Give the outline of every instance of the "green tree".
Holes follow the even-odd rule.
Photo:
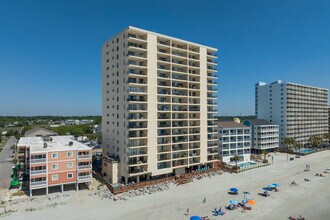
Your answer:
[[[263,160],[266,161],[266,158],[268,154],[268,151],[264,150],[262,150],[261,153],[263,156],[264,157]]]
[[[3,138],[1,132],[0,135],[0,143],[1,143]]]
[[[330,143],[330,133],[326,133],[328,134],[324,134],[323,137],[328,143],[329,145]]]
[[[236,170],[237,168],[237,164],[239,160],[240,162],[240,156],[236,155],[231,159],[234,161],[235,161]]]
[[[308,142],[309,142],[312,147],[317,148],[319,147],[322,141],[322,138],[319,136],[313,135],[315,136],[312,136],[310,137]]]
[[[289,160],[288,155],[289,155],[289,151],[293,146],[295,142],[296,141],[292,138],[285,138],[284,141],[285,146],[286,144],[287,150],[287,162]]]

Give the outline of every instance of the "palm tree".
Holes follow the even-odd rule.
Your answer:
[[[328,144],[330,144],[330,133],[326,133],[328,134],[324,134],[323,137],[326,141],[327,139]]]
[[[289,151],[292,147],[295,142],[296,141],[292,138],[285,138],[284,141],[285,146],[286,144],[287,150],[287,162],[289,160],[288,157]]]
[[[266,158],[268,154],[268,151],[264,150],[262,150],[261,153],[262,154],[264,158],[263,159],[265,163],[266,159]]]
[[[296,152],[297,152],[297,148],[298,148],[302,147],[301,146],[301,145],[298,141],[294,141],[293,145],[294,147]],[[299,149],[299,153],[300,151],[300,149]]]
[[[314,135],[316,136],[311,136],[309,139],[309,143],[310,143],[312,147],[317,148],[319,147],[322,141],[322,138],[319,136],[318,136]]]
[[[240,159],[241,158],[237,155],[236,155],[231,159],[234,161],[235,161],[236,170],[237,168],[237,164]]]

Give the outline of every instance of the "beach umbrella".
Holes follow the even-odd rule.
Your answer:
[[[261,188],[266,191],[271,191],[271,189],[267,187],[263,187],[265,188]]]
[[[247,203],[251,205],[255,205],[257,203],[253,200],[248,200]]]
[[[247,202],[247,200],[242,200],[242,204],[245,205]]]
[[[275,188],[277,187],[273,184],[268,185],[269,188]]]
[[[230,200],[230,203],[233,205],[238,205],[238,201],[234,200]]]
[[[244,191],[243,194],[246,195],[246,194],[251,195],[251,193],[249,192]]]
[[[276,187],[279,187],[281,185],[276,183],[275,183],[271,184]]]
[[[238,192],[238,189],[236,188],[230,188],[231,193],[232,192],[236,192],[234,193]]]
[[[190,220],[202,220],[202,218],[198,216],[192,216],[191,215]]]

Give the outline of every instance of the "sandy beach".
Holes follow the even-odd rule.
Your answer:
[[[323,177],[316,177],[315,173],[320,173],[330,166],[330,151],[324,151],[299,158],[292,161],[286,161],[286,154],[274,154],[274,164],[266,167],[251,170],[238,174],[225,174],[199,180],[180,186],[170,185],[170,190],[131,198],[125,201],[115,201],[101,198],[97,196],[91,196],[92,190],[70,191],[63,193],[53,193],[48,196],[39,196],[13,202],[2,204],[0,211],[5,209],[15,211],[3,217],[3,219],[27,220],[44,219],[105,219],[158,219],[190,219],[185,214],[188,207],[191,215],[208,216],[212,219],[288,219],[289,215],[296,216],[301,215],[308,219],[329,219],[330,213],[329,205],[330,199],[330,173]],[[253,193],[248,197],[255,200],[257,204],[253,206],[251,211],[244,212],[240,209],[226,212],[225,216],[217,217],[212,216],[212,209],[221,207],[223,208],[229,204],[229,200],[243,200],[243,190]],[[273,183],[281,184],[279,192],[272,192],[270,197],[263,197],[257,194],[263,192],[262,188]],[[232,187],[237,187],[241,192],[237,195],[228,195],[228,189]],[[306,163],[311,166],[311,171],[304,172]],[[295,186],[289,185],[293,180],[299,184]],[[304,181],[305,175],[312,180],[310,182]],[[206,197],[206,203],[202,202]]]

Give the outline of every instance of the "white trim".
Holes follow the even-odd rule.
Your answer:
[[[73,173],[67,173],[67,179],[72,179],[73,177]],[[69,177],[69,174],[71,174],[71,177]]]
[[[51,153],[51,158],[53,159],[57,159],[58,157],[58,153]],[[56,155],[56,157],[53,156]]]
[[[73,151],[68,151],[67,153],[67,157],[70,158],[74,157],[73,156]],[[71,156],[69,156],[69,153],[71,153]]]
[[[62,173],[69,172],[76,171],[76,169],[73,169],[69,170],[62,170],[64,171],[58,170],[53,172],[49,172],[49,174],[56,173]]]

